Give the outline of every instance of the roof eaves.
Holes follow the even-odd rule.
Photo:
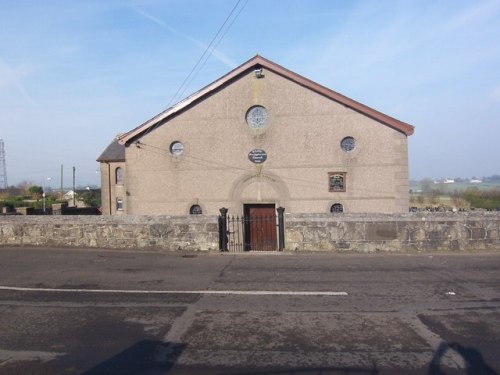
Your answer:
[[[220,78],[177,103],[130,131],[118,137],[118,142],[123,145],[127,143],[132,139],[134,139],[144,133],[149,131],[166,118],[185,108],[198,99],[215,90],[227,82],[244,72],[248,69],[258,64],[263,58],[257,55]]]
[[[386,125],[408,136],[414,134],[414,127],[347,97],[298,74],[283,67],[259,55],[256,55],[247,61],[220,78],[177,103],[130,131],[118,137],[118,142],[123,145],[138,137],[142,134],[149,131],[162,121],[172,115],[185,108],[200,98],[217,89],[226,83],[254,66],[259,65],[300,85],[318,93]]]
[[[318,93],[331,99],[354,110],[380,122],[394,129],[404,133],[408,136],[414,134],[414,127],[411,125],[403,122],[385,114],[332,90],[313,81],[285,68],[279,65],[259,56],[262,61],[262,65],[273,72],[291,80],[300,85]]]

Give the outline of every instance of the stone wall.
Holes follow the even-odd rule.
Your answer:
[[[500,250],[500,212],[461,212],[459,213],[414,213],[387,215],[367,214],[315,215],[285,215],[286,228],[285,233],[285,242],[287,250],[312,250],[368,252],[383,251],[436,251],[459,250]]]
[[[334,251],[341,252],[350,251],[361,252],[392,251],[449,251],[500,250],[500,212],[440,213],[415,213],[391,215],[361,214],[289,214],[285,214],[285,251]],[[202,216],[0,216],[0,246],[38,246],[106,248],[202,251],[218,251],[219,247],[218,220],[216,216]]]
[[[115,248],[126,249],[156,249],[172,251],[179,250],[218,250],[219,244],[218,224],[217,217],[195,216],[176,217],[162,216],[121,216],[117,217],[101,216],[2,216],[0,220],[0,246],[42,246],[65,247]]]

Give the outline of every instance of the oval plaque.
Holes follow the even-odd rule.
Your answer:
[[[248,157],[250,161],[256,164],[260,164],[266,161],[267,159],[267,154],[264,150],[260,149],[253,149],[248,155]]]

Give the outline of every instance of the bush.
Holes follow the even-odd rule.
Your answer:
[[[0,206],[3,206],[8,207],[12,209],[15,207],[19,207],[25,205],[23,202],[23,197],[7,197],[2,201],[0,202]]]
[[[490,210],[500,210],[500,189],[480,190],[476,188],[472,188],[466,190],[463,194],[463,198],[470,203],[471,208],[478,208]]]

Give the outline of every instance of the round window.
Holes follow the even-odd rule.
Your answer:
[[[354,138],[352,137],[346,137],[342,139],[341,144],[342,151],[349,152],[354,150],[356,146],[356,142]]]
[[[202,210],[201,206],[197,205],[192,205],[190,209],[190,214],[195,215],[200,215],[202,214]]]
[[[330,212],[333,213],[342,213],[344,210],[342,204],[338,203],[334,203],[330,208]]]
[[[260,129],[264,127],[267,123],[268,119],[268,112],[266,108],[262,106],[253,106],[247,111],[246,116],[246,121],[249,126],[254,129]]]
[[[173,155],[178,156],[182,154],[184,150],[184,147],[182,143],[178,141],[174,141],[170,146],[170,153]]]

